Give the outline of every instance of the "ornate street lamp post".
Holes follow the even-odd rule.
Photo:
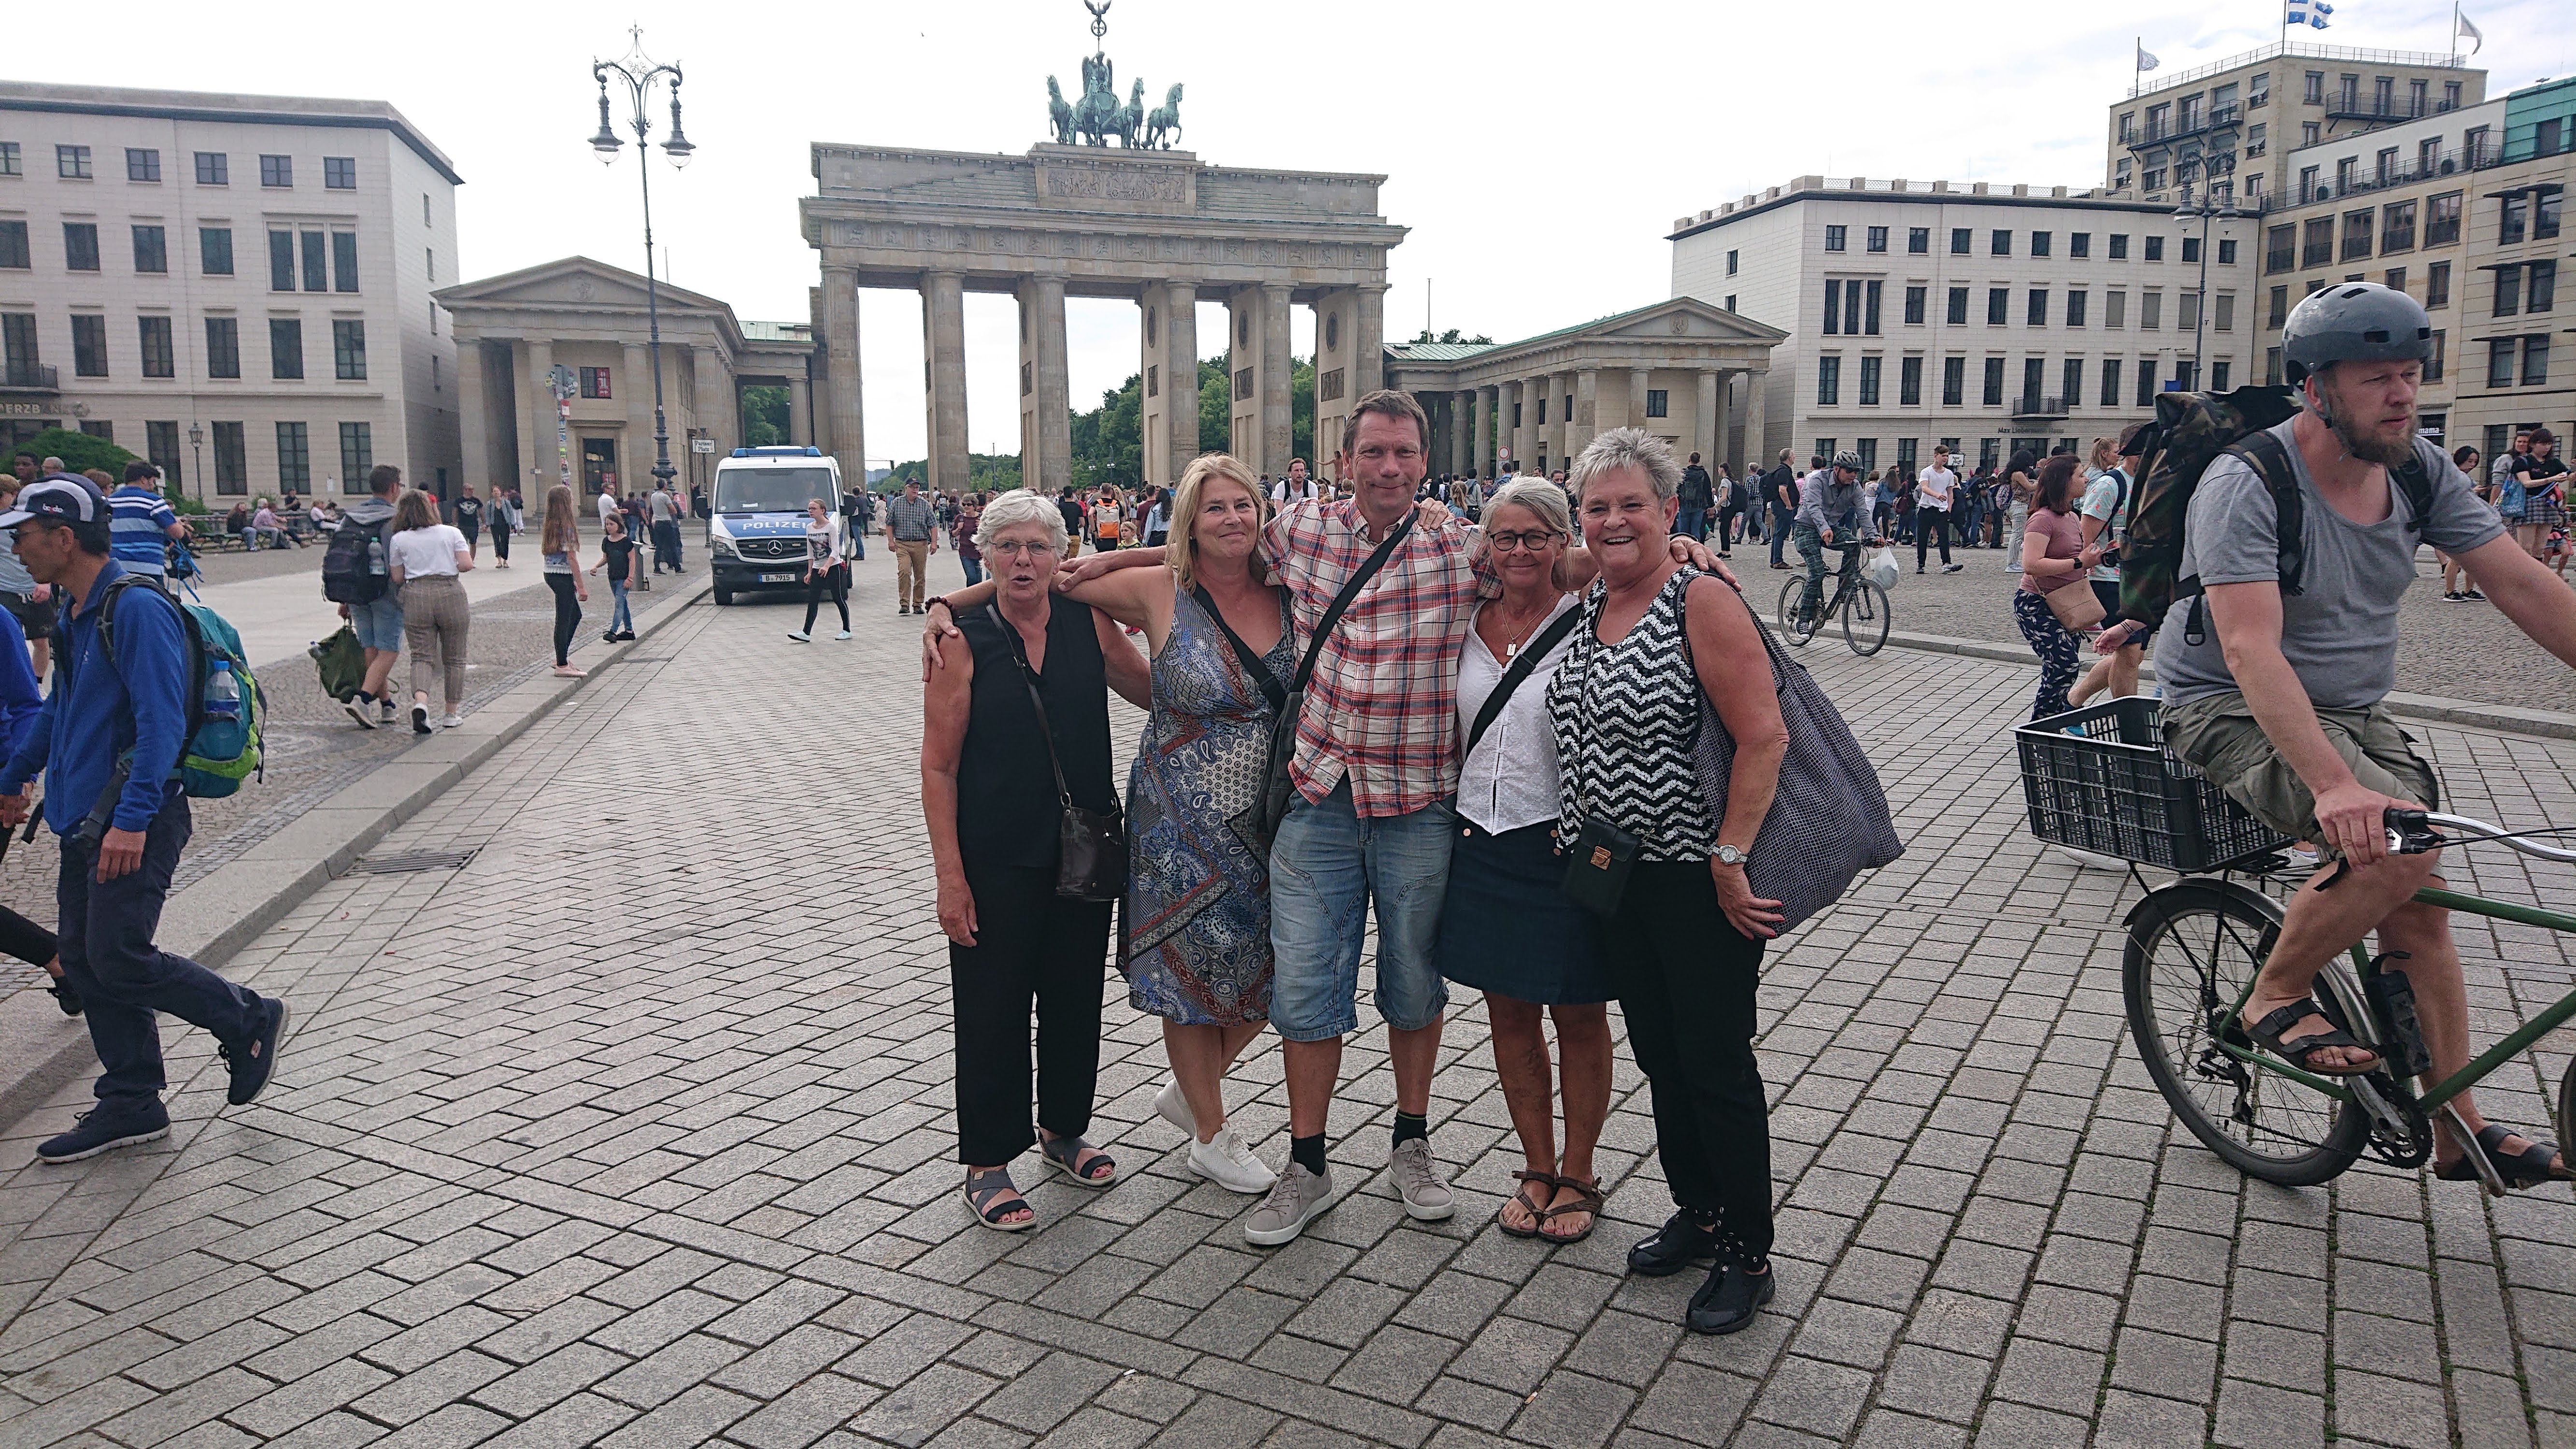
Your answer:
[[[683,133],[678,93],[683,77],[678,64],[654,64],[641,48],[639,25],[630,29],[633,43],[627,55],[615,61],[594,62],[593,75],[599,86],[599,130],[589,141],[602,165],[613,164],[622,143],[611,127],[609,77],[620,79],[630,103],[630,126],[637,140],[643,209],[650,351],[654,387],[656,460],[652,475],[665,485],[678,473],[669,458],[658,326],[658,298],[650,217],[648,104],[654,84],[667,78],[670,95],[670,136],[661,146],[675,170],[687,166],[695,149]]]
[[[2203,356],[2210,301],[2207,285],[2210,256],[2210,232],[2213,221],[2219,224],[2222,231],[2242,214],[2232,205],[2232,187],[2222,193],[2214,182],[2208,186],[2200,199],[2194,200],[2192,182],[2182,186],[2182,201],[2171,217],[2186,233],[2195,219],[2200,227],[2198,298],[2195,313],[2195,347],[2192,385],[2195,390],[2207,387]]]
[[[202,445],[205,435],[202,427],[193,421],[187,435],[192,451],[192,479],[196,497],[202,500],[209,496],[202,473]]]

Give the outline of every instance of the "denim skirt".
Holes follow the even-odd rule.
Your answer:
[[[1442,978],[1478,990],[1540,1005],[1605,1003],[1614,993],[1594,954],[1594,919],[1561,893],[1566,862],[1552,847],[1553,822],[1543,822],[1495,835],[1461,818],[1453,852],[1434,958]]]

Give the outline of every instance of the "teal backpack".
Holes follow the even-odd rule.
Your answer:
[[[173,599],[141,575],[126,575],[112,582],[102,600],[98,620],[100,645],[110,667],[114,667],[113,621],[120,596],[135,585],[160,596],[180,612],[189,663],[188,717],[178,769],[184,795],[194,798],[225,798],[237,793],[245,779],[262,770],[264,697],[246,660],[237,630],[210,608]]]

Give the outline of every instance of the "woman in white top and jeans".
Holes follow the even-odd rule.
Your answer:
[[[436,505],[428,493],[411,489],[398,498],[386,547],[390,581],[400,592],[406,645],[410,650],[414,699],[410,712],[416,734],[430,734],[430,687],[443,676],[445,713],[441,725],[452,728],[462,724],[461,705],[465,691],[470,608],[459,577],[475,565],[462,531],[438,521]]]
[[[1552,841],[1560,805],[1558,749],[1546,707],[1547,686],[1571,646],[1581,609],[1556,580],[1573,528],[1565,493],[1552,484],[1532,477],[1503,486],[1484,507],[1484,539],[1505,592],[1480,606],[1460,661],[1457,692],[1462,763],[1456,809],[1460,820],[1434,958],[1443,977],[1484,992],[1498,1075],[1527,1163],[1497,1221],[1507,1235],[1569,1244],[1589,1236],[1603,1202],[1591,1158],[1606,1118],[1612,1083],[1612,1045],[1606,1009],[1611,987],[1593,952],[1591,919],[1558,889],[1566,868]],[[1564,1155],[1556,1153],[1548,1048],[1542,1018],[1552,1013],[1563,1058]],[[1522,658],[1533,656],[1533,663],[1470,748],[1467,740],[1500,684]]]
[[[828,596],[839,612],[841,628],[836,638],[845,641],[851,638],[847,600],[848,569],[842,554],[845,538],[843,518],[828,510],[822,499],[807,500],[805,580],[807,584],[807,611],[802,627],[788,635],[795,642],[809,643],[821,601]]]

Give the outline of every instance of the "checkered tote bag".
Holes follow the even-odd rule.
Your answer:
[[[1838,899],[1861,871],[1883,867],[1903,853],[1878,776],[1841,715],[1803,665],[1788,656],[1756,613],[1752,618],[1769,658],[1788,742],[1775,794],[1747,864],[1748,883],[1756,897],[1780,900],[1785,933]],[[1694,753],[1696,772],[1712,825],[1723,821],[1736,745],[1703,690]],[[1683,633],[1684,657],[1688,664],[1688,633]]]

